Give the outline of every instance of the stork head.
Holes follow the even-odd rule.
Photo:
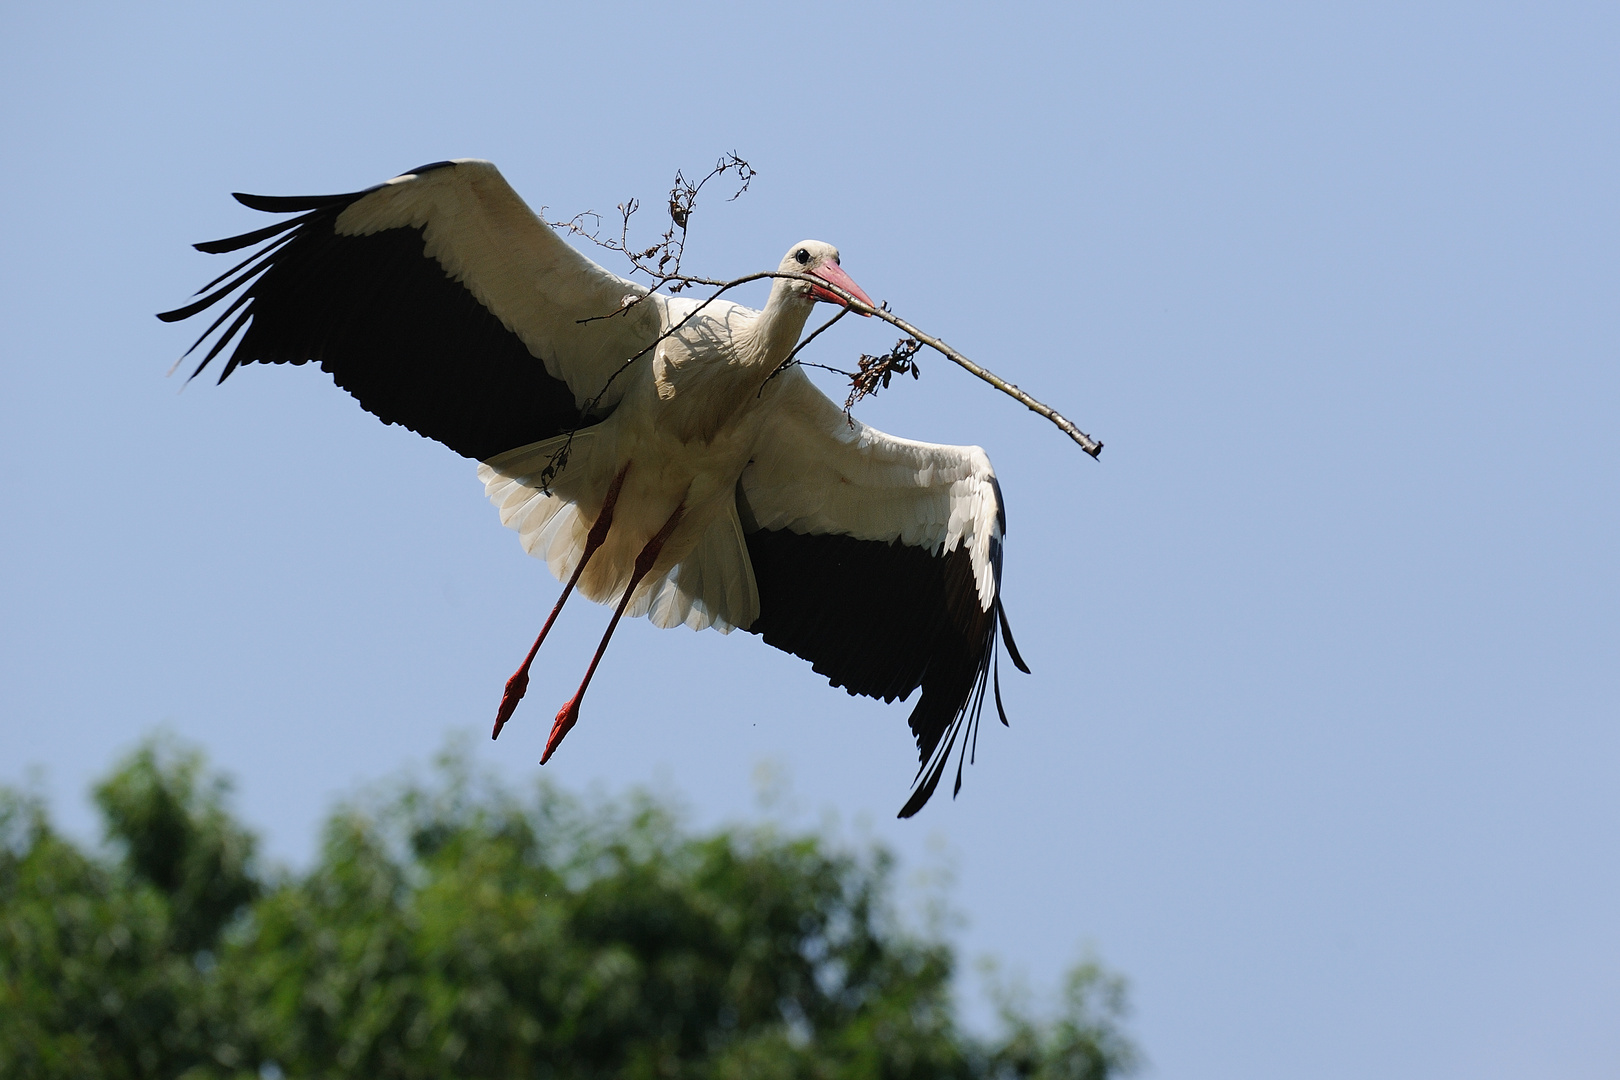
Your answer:
[[[864,291],[841,269],[839,251],[831,245],[817,240],[805,240],[794,246],[783,259],[779,267],[779,272],[808,274],[840,287],[861,302],[876,307]],[[807,298],[812,302],[819,300],[847,307],[846,299],[830,289],[799,280],[781,279],[781,283],[790,287],[794,294]]]

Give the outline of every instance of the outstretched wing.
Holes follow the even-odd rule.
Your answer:
[[[769,644],[812,661],[814,670],[851,692],[892,701],[923,689],[909,720],[922,759],[916,789],[899,814],[909,818],[930,798],[959,739],[963,758],[970,755],[1000,632],[1015,664],[1027,673],[1002,615],[999,586],[1004,515],[993,469],[981,448],[936,445],[895,438],[848,418],[796,368],[782,372],[781,404],[738,484],[738,503],[759,595],[759,615],[749,628]],[[1006,723],[996,686],[997,709]]]
[[[615,406],[620,388],[607,386],[614,370],[658,337],[657,299],[620,311],[625,297],[647,292],[585,258],[538,219],[488,161],[462,160],[425,166],[362,192],[317,197],[234,196],[251,209],[300,215],[236,237],[195,245],[204,252],[221,253],[266,244],[204,289],[198,301],[158,316],[168,322],[192,317],[242,290],[191,348],[195,349],[234,316],[191,374],[195,376],[236,339],[220,380],[245,363],[318,363],[369,411],[480,460],[579,426],[586,413],[597,419]]]

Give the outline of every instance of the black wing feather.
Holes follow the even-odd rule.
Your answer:
[[[861,540],[838,534],[801,534],[786,530],[756,529],[745,536],[758,590],[761,613],[749,628],[771,645],[811,661],[815,671],[851,693],[894,701],[921,687],[922,694],[908,719],[920,752],[919,785],[898,816],[910,817],[923,806],[936,788],[963,727],[976,728],[999,627],[1005,625],[998,598],[989,611],[980,608],[970,553],[964,546],[940,555],[904,543]],[[1000,545],[992,549],[999,591]]]
[[[221,254],[247,247],[299,226],[315,215],[312,213],[282,221],[251,232],[218,240],[201,242],[193,245],[196,250],[211,254]],[[234,270],[214,280],[221,280]]]
[[[235,195],[249,208],[278,213],[301,212],[301,217],[196,247],[218,254],[272,240],[205,289],[234,274],[229,284],[158,318],[173,322],[197,315],[240,288],[244,290],[193,346],[193,350],[245,301],[246,307],[191,373],[194,378],[241,332],[240,339],[220,375],[221,382],[244,363],[318,363],[369,412],[441,442],[465,456],[481,460],[577,428],[584,420],[570,390],[491,312],[426,253],[421,228],[395,228],[364,236],[338,235],[334,228],[340,213],[376,188],[341,195],[297,197]],[[417,174],[452,165],[446,161],[412,171]]]

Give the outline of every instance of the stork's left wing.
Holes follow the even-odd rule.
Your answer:
[[[901,440],[848,418],[795,367],[778,376],[780,403],[738,485],[738,505],[759,594],[759,615],[749,628],[774,646],[812,661],[814,670],[851,692],[891,701],[923,688],[909,721],[922,759],[916,790],[899,814],[909,818],[930,798],[959,739],[967,757],[993,670],[998,630],[1016,666],[1027,672],[1002,614],[999,589],[1004,514],[995,475],[982,449]],[[1006,723],[996,686],[997,711]]]

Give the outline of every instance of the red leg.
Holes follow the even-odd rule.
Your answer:
[[[638,585],[654,564],[662,548],[679,523],[684,514],[684,502],[675,510],[659,531],[650,539],[636,559],[630,581],[611,619],[608,627],[589,665],[578,691],[563,707],[557,715],[540,763],[545,764],[577,721],[582,698],[604,653],[610,639]]]
[[[507,682],[492,732],[492,740],[497,738],[526,692],[531,664],[591,557],[605,540],[611,525],[615,505],[629,466],[628,462],[616,476],[610,485],[602,508],[587,537],[584,552],[533,645],[519,668]]]

